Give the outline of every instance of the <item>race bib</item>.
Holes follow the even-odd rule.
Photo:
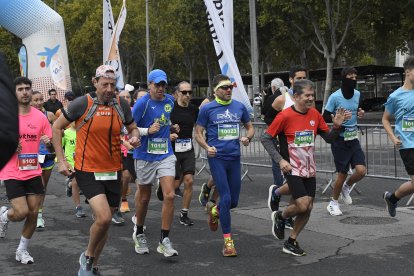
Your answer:
[[[39,160],[38,158],[38,154],[18,154],[18,164],[19,170],[34,170],[38,169],[38,164]]]
[[[191,150],[192,148],[192,139],[190,138],[186,138],[188,139],[177,139],[175,142],[175,152],[186,152]]]
[[[358,139],[358,130],[357,126],[353,126],[355,127],[346,127],[344,133],[344,141],[348,141],[356,139]]]
[[[147,152],[153,154],[164,154],[168,153],[168,142],[167,138],[151,138],[149,139],[148,140],[148,145]]]
[[[45,160],[46,155],[40,154],[38,156],[38,161],[41,165],[42,164],[46,161]]]
[[[294,147],[301,147],[314,146],[314,135],[313,131],[309,130],[310,131],[305,130],[307,131],[296,131],[295,134],[294,143]]]
[[[219,124],[218,127],[218,139],[221,140],[232,140],[239,139],[239,124]]]
[[[402,131],[413,132],[414,130],[414,116],[412,115],[404,115],[402,121]]]
[[[94,173],[95,179],[96,180],[117,180],[117,172],[104,172],[100,173]]]

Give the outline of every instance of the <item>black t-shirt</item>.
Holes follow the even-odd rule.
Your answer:
[[[174,107],[171,113],[171,117],[170,117],[172,124],[178,124],[180,128],[180,132],[178,133],[178,137],[179,139],[184,138],[192,138],[193,130],[194,125],[197,119],[199,111],[198,107],[190,103],[188,107],[183,107],[179,105],[177,101],[174,103]]]
[[[277,111],[273,109],[272,104],[277,97],[281,94],[279,89],[277,89],[274,94],[271,95],[265,99],[262,110],[262,114],[264,115],[264,120],[267,125],[270,125],[276,116],[278,112]]]
[[[64,106],[62,104],[58,99],[57,101],[57,98],[55,102],[52,102],[49,98],[49,100],[45,102],[43,107],[44,107],[45,110],[53,113],[53,114],[57,113],[55,112]]]

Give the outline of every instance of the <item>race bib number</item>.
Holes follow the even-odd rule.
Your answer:
[[[151,154],[164,154],[168,153],[168,142],[167,138],[150,138],[148,141],[148,145],[147,152]]]
[[[218,127],[218,139],[221,140],[232,140],[239,139],[239,124],[219,124]]]
[[[314,146],[314,135],[313,131],[296,131],[295,134],[294,143],[294,147],[301,147]]]
[[[344,141],[348,141],[356,139],[358,139],[358,130],[357,126],[353,126],[355,127],[346,127],[344,133]]]
[[[39,154],[38,157],[38,161],[41,165],[42,164],[46,161],[45,160],[46,155]]]
[[[402,121],[402,131],[413,132],[414,132],[414,116],[410,115],[404,115]]]
[[[175,152],[186,152],[191,150],[192,148],[192,139],[190,138],[186,138],[188,139],[177,139],[175,142]]]
[[[38,169],[38,164],[39,160],[38,158],[38,154],[18,154],[18,164],[19,170],[34,170]]]
[[[94,173],[95,179],[96,180],[100,180],[98,181],[105,180],[117,180],[117,172],[103,172],[101,173]]]

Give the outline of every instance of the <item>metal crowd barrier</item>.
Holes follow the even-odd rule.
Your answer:
[[[389,139],[387,134],[381,124],[359,124],[359,139],[362,148],[365,154],[367,173],[366,177],[373,177],[387,179],[409,180],[398,151]],[[251,180],[249,174],[249,167],[264,167],[271,168],[271,160],[260,141],[260,137],[267,128],[267,124],[260,122],[254,122],[255,135],[249,147],[241,147],[242,180],[246,177]],[[330,146],[318,135],[315,141],[315,157],[317,172],[326,173],[332,175],[323,191],[324,194],[333,182],[335,173],[335,168]],[[206,152],[199,147],[197,143],[194,143],[196,148],[196,157],[201,160],[201,167],[197,172],[197,176],[204,170],[208,170]],[[408,205],[414,200],[414,194],[410,199],[407,204]],[[242,137],[246,131],[242,128]],[[353,189],[359,193],[354,184]]]

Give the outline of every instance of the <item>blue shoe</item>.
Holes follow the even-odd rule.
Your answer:
[[[396,215],[397,202],[396,204],[392,203],[389,199],[392,194],[390,192],[386,191],[383,196],[383,198],[386,204],[386,209],[391,217],[395,217]]]
[[[93,276],[93,271],[92,266],[93,262],[93,258],[91,258],[87,259],[84,251],[82,253],[80,256],[79,261],[80,267],[78,272],[78,276]]]

